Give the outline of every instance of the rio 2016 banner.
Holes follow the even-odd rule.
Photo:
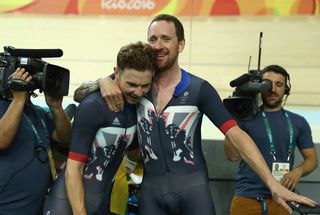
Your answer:
[[[18,13],[41,14],[65,14],[88,15],[120,15],[144,16],[153,15],[161,13],[166,13],[181,16],[263,16],[267,15],[276,16],[307,15],[320,15],[320,0],[0,0],[0,13]]]

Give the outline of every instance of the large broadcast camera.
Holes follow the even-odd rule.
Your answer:
[[[267,80],[262,80],[260,69],[261,49],[261,44],[263,33],[260,31],[259,49],[258,66],[257,70],[250,70],[246,73],[235,79],[230,82],[230,87],[235,87],[235,91],[233,92],[232,96],[223,100],[223,102],[226,108],[230,113],[236,120],[251,120],[255,114],[259,109],[262,103],[261,98],[261,93],[264,93],[270,90],[271,86],[271,81]],[[250,60],[249,62],[249,69],[250,67]]]
[[[43,58],[60,57],[64,54],[61,49],[16,49],[10,46],[4,46],[4,52],[0,53],[0,94],[1,98],[8,99],[12,97],[10,90],[23,91],[27,91],[30,93],[35,95],[33,91],[39,88],[39,92],[45,92],[51,96],[64,96],[68,95],[69,85],[69,79],[70,73],[68,69],[56,65],[50,64],[40,59]],[[25,68],[32,77],[31,83],[16,79],[11,78],[17,67]]]

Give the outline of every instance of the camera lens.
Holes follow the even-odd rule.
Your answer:
[[[51,91],[51,90],[58,89],[59,89],[60,83],[60,77],[58,75],[56,76],[53,75],[53,73],[48,73],[46,81],[47,89]]]

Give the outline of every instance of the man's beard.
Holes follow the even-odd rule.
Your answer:
[[[270,102],[268,101],[266,97],[264,97],[262,98],[263,102],[263,105],[266,107],[271,108],[275,108],[281,106],[283,98],[284,97],[279,97],[276,101]]]
[[[174,65],[178,58],[178,55],[176,55],[173,60],[169,59],[169,60],[166,64],[161,67],[158,65],[157,64],[156,73],[157,73],[161,74],[166,72],[167,71]]]

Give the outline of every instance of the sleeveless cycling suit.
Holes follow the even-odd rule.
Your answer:
[[[83,175],[83,180],[86,210],[88,215],[99,214],[109,214],[110,197],[112,189],[114,176],[121,162],[126,150],[132,142],[136,141],[135,135],[136,131],[136,108],[132,105],[125,107],[124,111],[117,113],[109,111],[109,110],[99,91],[90,95],[79,105],[73,125],[72,134],[72,140],[69,153],[69,159],[71,159],[85,163]],[[44,209],[44,214],[49,215],[64,215],[73,214],[67,196],[65,182],[64,171],[62,171],[52,188],[46,201]]]
[[[143,98],[137,107],[138,121],[138,137],[144,163],[144,176],[141,190],[140,207],[140,215],[164,215],[168,214],[172,215],[176,214],[191,215],[199,214],[204,215],[211,215],[215,214],[214,204],[212,199],[208,182],[208,175],[206,163],[202,153],[201,142],[201,125],[203,113],[224,133],[237,124],[224,107],[219,96],[214,88],[206,81],[188,73],[182,69],[182,78],[180,83],[176,87],[173,97],[161,113],[157,114],[153,104],[151,91],[145,98]]]

